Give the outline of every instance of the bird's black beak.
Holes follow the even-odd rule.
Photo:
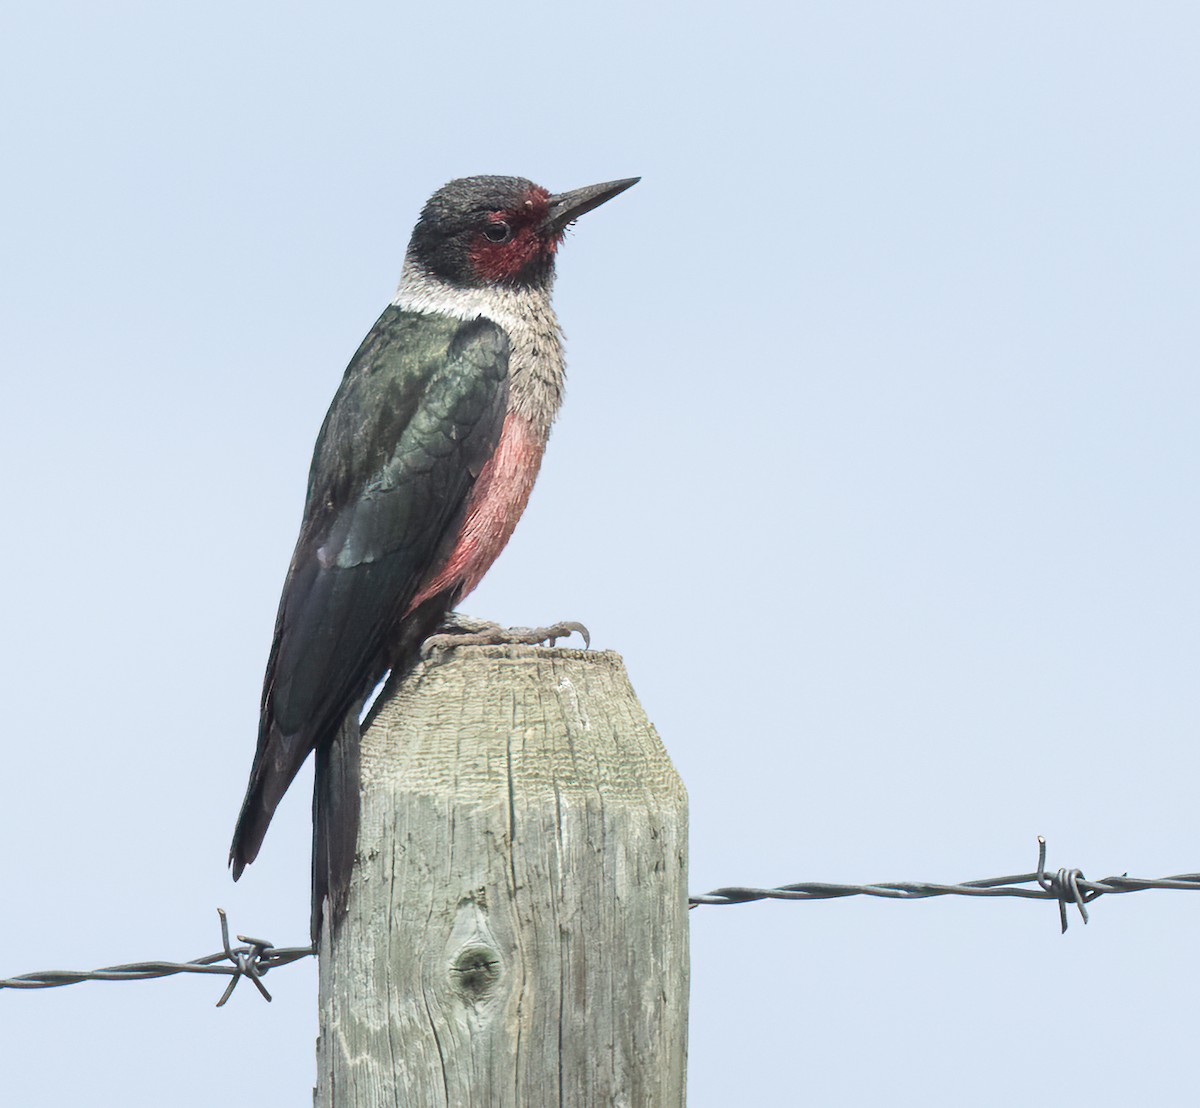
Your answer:
[[[542,226],[544,230],[557,234],[562,232],[568,224],[639,182],[640,177],[633,177],[589,186],[554,195],[549,198],[547,216]]]

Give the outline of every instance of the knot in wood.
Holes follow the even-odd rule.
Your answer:
[[[479,943],[473,943],[463,948],[452,961],[449,972],[451,982],[456,991],[466,999],[477,1001],[485,999],[493,992],[502,972],[502,964],[499,954],[493,947]]]

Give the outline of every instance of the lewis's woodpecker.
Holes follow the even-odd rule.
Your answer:
[[[520,177],[479,176],[450,181],[429,199],[410,239],[398,292],[353,356],[325,419],[314,450],[300,533],[285,581],[263,687],[258,744],[229,856],[235,880],[257,855],[275,809],[310,751],[326,749],[390,669],[394,676],[412,665],[423,642],[482,577],[504,547],[527,503],[563,392],[564,368],[560,328],[550,302],[555,255],[568,224],[636,183],[636,177],[554,194]]]

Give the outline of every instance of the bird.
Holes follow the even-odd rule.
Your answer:
[[[453,609],[479,582],[506,544],[526,506],[564,393],[563,337],[551,301],[556,255],[569,224],[637,183],[630,177],[554,194],[522,177],[483,175],[454,179],[437,190],[423,207],[409,242],[397,292],[353,355],[314,444],[300,531],[283,586],[262,691],[258,740],[228,859],[235,881],[258,855],[275,809],[309,754],[318,752],[314,806],[343,763],[356,773],[356,750],[333,757],[344,723],[357,720],[367,699],[390,672],[394,680],[413,666],[425,641],[444,625],[453,627]],[[314,812],[314,929],[323,897],[347,881],[356,825],[321,828]],[[321,834],[340,838],[340,845],[321,845]],[[318,872],[336,864],[342,873]]]

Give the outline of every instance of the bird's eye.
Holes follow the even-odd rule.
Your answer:
[[[511,227],[506,223],[502,221],[490,222],[485,226],[483,233],[488,240],[494,243],[502,243],[508,241],[512,233]]]

